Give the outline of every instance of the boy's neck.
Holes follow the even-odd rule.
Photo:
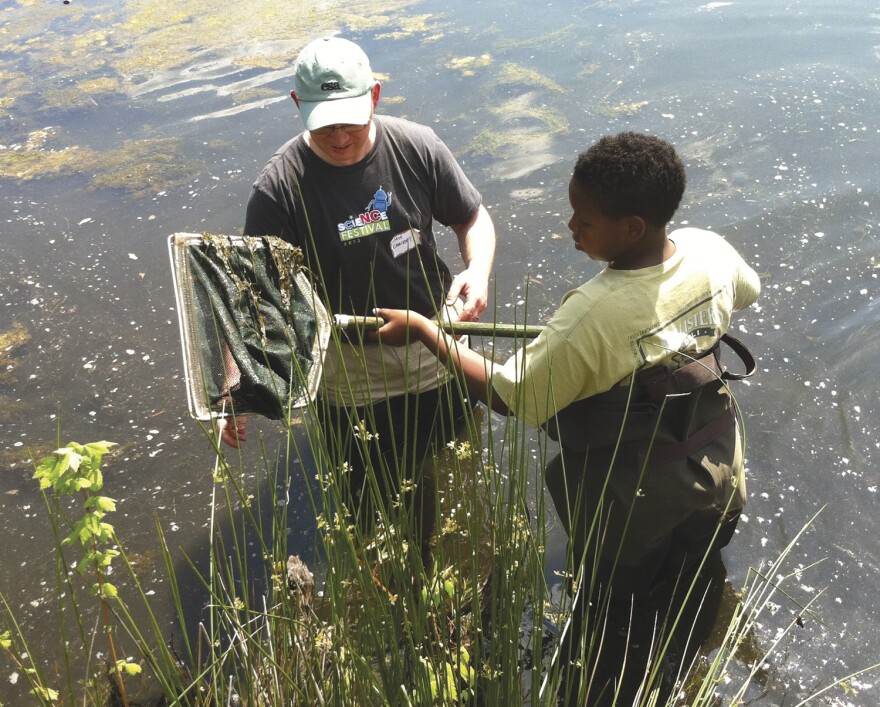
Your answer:
[[[608,263],[608,268],[622,270],[636,270],[655,266],[664,262],[673,256],[676,251],[676,246],[674,242],[668,239],[666,229],[664,228],[658,231],[646,232],[635,247],[624,256]]]

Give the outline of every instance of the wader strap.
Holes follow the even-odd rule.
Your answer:
[[[742,342],[727,334],[723,334],[719,343],[699,358],[671,372],[661,366],[653,366],[637,375],[637,380],[652,401],[658,402],[667,396],[688,393],[715,380],[739,380],[753,375],[757,367],[754,356]],[[721,366],[720,342],[726,343],[742,361],[746,369],[744,373],[732,373]]]
[[[739,380],[750,377],[756,372],[757,368],[756,360],[751,352],[745,344],[731,335],[725,333],[721,338],[721,341],[727,344],[737,355],[743,363],[745,367],[745,373],[735,373],[725,370],[721,377],[727,380]]]
[[[649,458],[651,465],[660,465],[689,457],[708,445],[715,439],[719,437],[735,424],[735,413],[733,407],[731,406],[682,442],[662,445],[652,447]]]

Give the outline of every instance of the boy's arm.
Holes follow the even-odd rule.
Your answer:
[[[417,340],[424,344],[440,361],[454,368],[464,380],[470,394],[488,405],[494,410],[502,414],[508,414],[508,407],[491,386],[491,377],[493,362],[470,348],[463,346],[452,336],[447,334],[433,321],[416,312],[406,310],[378,309],[374,312],[385,320],[385,324],[376,332],[375,337],[387,345],[402,346]]]

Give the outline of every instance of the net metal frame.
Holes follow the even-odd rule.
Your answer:
[[[313,288],[305,271],[295,263],[294,247],[276,237],[217,236],[213,234],[175,233],[167,238],[178,316],[188,410],[193,418],[201,421],[250,412],[281,419],[291,409],[305,406],[316,397],[332,325],[328,313]],[[238,310],[219,311],[209,292],[219,293],[238,302]],[[250,392],[250,399],[236,399],[249,377],[257,377],[262,387]],[[271,357],[255,343],[259,339],[275,348]],[[212,267],[206,272],[199,268],[199,261],[209,260]],[[244,339],[251,341],[248,355],[244,354]]]

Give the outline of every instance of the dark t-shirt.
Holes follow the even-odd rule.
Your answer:
[[[430,316],[437,311],[451,282],[450,270],[437,254],[432,220],[448,225],[468,222],[478,209],[482,199],[447,148],[430,128],[389,116],[374,116],[377,136],[372,150],[360,163],[346,166],[332,166],[313,153],[301,134],[289,141],[270,159],[253,186],[247,208],[244,235],[276,235],[303,248],[307,266],[324,288],[315,287],[333,313],[371,314],[374,307],[409,308]]]

